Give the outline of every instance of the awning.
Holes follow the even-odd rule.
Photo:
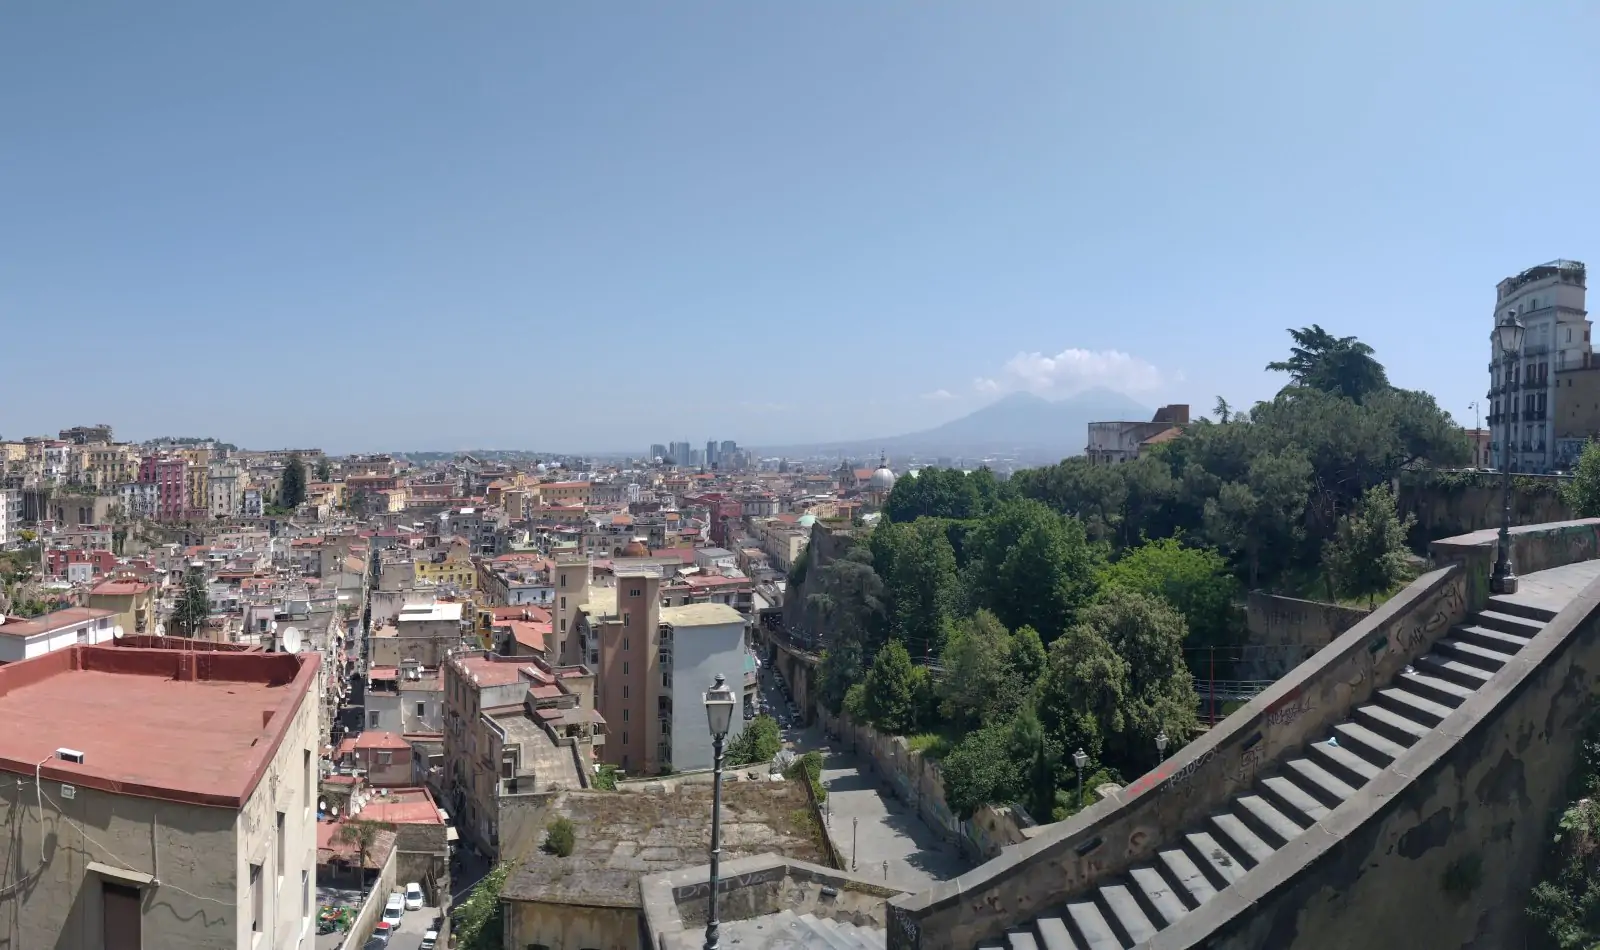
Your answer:
[[[106,878],[135,886],[147,886],[153,884],[155,880],[152,874],[126,869],[118,868],[98,862],[90,862],[87,866],[88,870]]]

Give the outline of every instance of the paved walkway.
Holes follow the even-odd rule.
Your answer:
[[[1588,560],[1536,572],[1519,577],[1517,594],[1506,596],[1510,601],[1544,609],[1558,611],[1562,609],[1584,589],[1600,577],[1600,560]]]
[[[789,728],[781,730],[786,747],[800,754],[814,749],[824,752],[823,779],[830,791],[824,805],[826,821],[843,860],[848,864],[854,856],[856,872],[883,881],[886,867],[888,884],[908,890],[924,890],[936,882],[952,879],[971,867],[955,845],[946,843],[940,834],[923,822],[912,805],[902,802],[891,792],[888,780],[875,771],[868,756],[854,756],[846,749],[832,749],[817,726],[809,729]],[[770,705],[778,706],[783,699],[764,682],[763,690]]]

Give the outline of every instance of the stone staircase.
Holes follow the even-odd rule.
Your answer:
[[[1228,809],[1210,816],[1202,826],[1174,836],[1153,860],[1097,884],[1087,893],[979,948],[990,950],[1120,950],[1137,947],[1234,882],[1345,801],[1439,723],[1497,671],[1555,616],[1556,612],[1493,596],[1487,608],[1451,629],[1423,655],[1322,740],[1277,763],[1277,773],[1259,780],[1252,791],[1235,798]]]
[[[882,928],[861,927],[845,922],[816,916],[810,913],[797,915],[786,910],[772,916],[773,939],[767,946],[773,950],[783,946],[791,946],[829,950],[886,950],[886,934]]]

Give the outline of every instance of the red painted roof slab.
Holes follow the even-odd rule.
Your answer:
[[[249,798],[281,744],[295,713],[313,689],[321,658],[315,654],[237,653],[75,646],[0,668],[0,770],[31,775],[41,760],[43,778],[125,795],[237,809]],[[64,747],[84,752],[86,761],[79,765],[54,758],[55,749]]]

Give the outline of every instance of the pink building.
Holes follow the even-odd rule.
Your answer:
[[[140,460],[139,482],[157,485],[155,517],[161,520],[180,520],[185,516],[187,509],[187,459],[163,456],[146,456]]]

